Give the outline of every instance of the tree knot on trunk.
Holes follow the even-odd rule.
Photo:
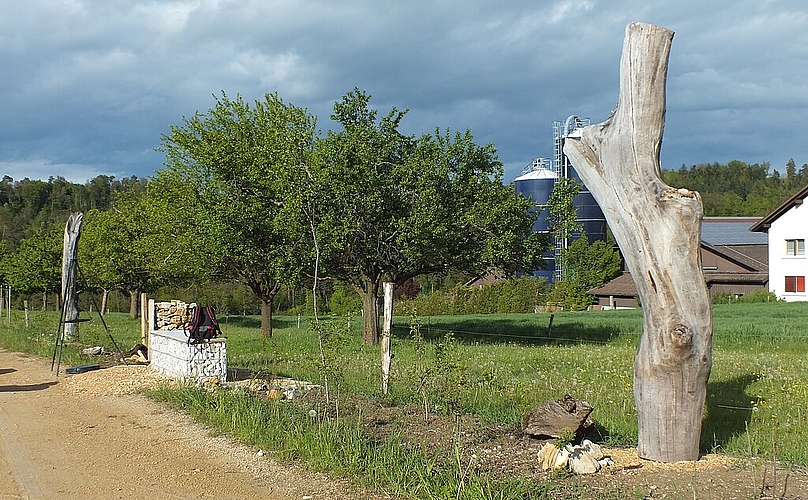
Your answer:
[[[693,334],[692,330],[688,327],[684,325],[676,325],[673,329],[671,333],[671,337],[675,346],[681,348],[690,347],[692,343]]]

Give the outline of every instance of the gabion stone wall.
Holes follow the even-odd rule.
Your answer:
[[[189,344],[187,336],[182,327],[182,321],[173,320],[170,324],[174,325],[174,329],[167,329],[167,324],[160,318],[164,318],[170,307],[172,315],[185,317],[192,307],[178,301],[155,303],[150,301],[149,308],[150,314],[149,323],[150,327],[149,338],[149,358],[151,368],[157,371],[179,379],[201,383],[214,379],[226,383],[227,371],[226,338],[219,338],[197,344]]]

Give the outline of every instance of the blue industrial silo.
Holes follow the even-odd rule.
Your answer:
[[[552,167],[551,160],[543,158],[535,158],[514,181],[516,192],[522,194],[533,202],[532,212],[540,212],[533,225],[533,232],[545,233],[549,232],[549,224],[547,218],[549,214],[547,203],[558,178],[558,174]],[[552,282],[555,269],[554,260],[554,252],[550,251],[544,258],[544,269],[537,270],[532,273],[534,277],[543,277]]]
[[[553,122],[554,140],[554,166],[558,178],[571,178],[581,184],[581,188],[578,194],[573,199],[573,204],[577,210],[577,222],[590,244],[596,241],[605,241],[607,233],[607,222],[602,211],[589,190],[580,178],[568,158],[563,152],[564,142],[569,138],[579,136],[580,129],[590,124],[589,119],[571,115],[564,122],[558,121]],[[568,238],[556,240],[555,256],[558,257],[563,249],[568,247],[571,242],[581,237],[581,232],[571,234]],[[562,278],[564,273],[562,264],[555,266],[554,279],[558,280]]]
[[[555,184],[562,178],[571,178],[581,184],[581,189],[573,199],[573,204],[577,210],[577,221],[582,231],[571,234],[566,238],[556,238],[554,248],[544,256],[545,268],[531,273],[536,277],[545,277],[549,281],[559,280],[563,278],[564,272],[560,259],[562,253],[571,243],[585,234],[590,244],[599,240],[606,240],[607,232],[607,225],[604,214],[591,193],[581,180],[568,158],[563,153],[564,142],[567,138],[576,136],[582,127],[589,125],[589,119],[582,119],[572,115],[562,122],[553,122],[554,142],[554,156],[553,161],[543,158],[535,158],[514,181],[516,191],[531,199],[534,204],[532,209],[540,213],[533,226],[534,232],[549,233],[549,223],[547,219],[549,212],[547,204]]]

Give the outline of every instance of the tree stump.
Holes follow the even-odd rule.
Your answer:
[[[637,288],[644,314],[642,334],[634,366],[634,394],[638,415],[638,452],[640,457],[665,462],[698,459],[702,415],[711,364],[711,344],[712,336],[711,303],[704,279],[700,257],[702,206],[699,193],[667,186],[660,178],[659,155],[664,125],[667,66],[673,32],[662,27],[633,22],[627,26],[621,62],[620,93],[617,108],[606,122],[582,128],[579,138],[567,138],[563,150],[601,207],[620,247]]]

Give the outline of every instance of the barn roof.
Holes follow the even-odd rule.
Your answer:
[[[750,228],[762,219],[758,217],[704,217],[702,223],[701,241],[711,246],[726,245],[767,245],[767,235],[750,232]]]

